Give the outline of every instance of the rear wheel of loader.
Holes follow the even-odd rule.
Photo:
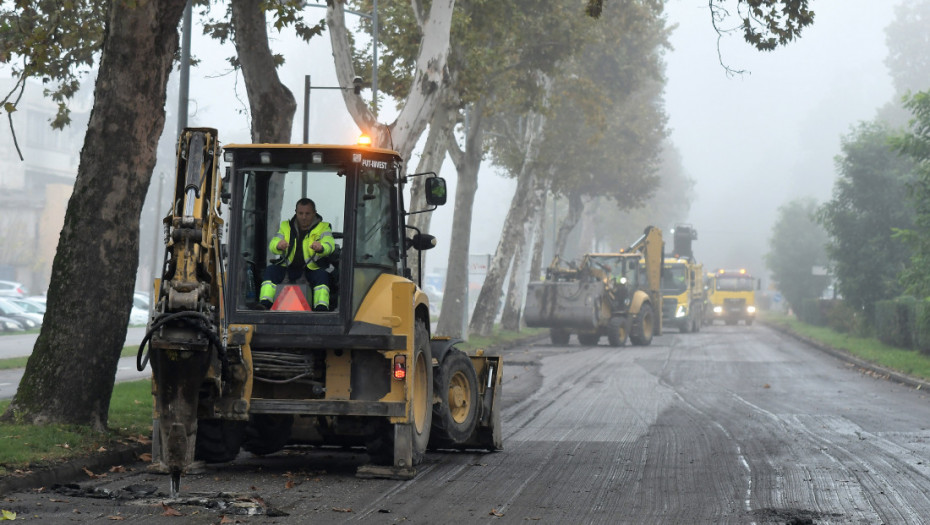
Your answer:
[[[577,336],[580,344],[587,346],[595,346],[599,343],[600,335],[597,333],[578,333]]]
[[[290,438],[294,420],[293,416],[270,414],[256,414],[251,417],[245,430],[245,436],[242,448],[255,455],[269,455],[282,449],[287,443]]]
[[[687,318],[681,321],[680,320],[679,329],[680,333],[687,333],[691,331],[693,322],[691,318]]]
[[[650,304],[644,302],[638,315],[636,315],[630,335],[630,340],[634,345],[645,346],[651,344],[653,336],[654,326],[654,317],[653,310]]]
[[[195,459],[210,463],[222,463],[234,460],[237,456],[244,437],[245,426],[244,422],[216,419],[199,419],[198,423],[195,446]]]
[[[433,381],[432,372],[432,360],[428,330],[422,321],[417,321],[415,330],[414,373],[412,389],[413,393],[411,412],[412,420],[410,426],[412,434],[413,452],[412,450],[413,466],[420,463],[427,448],[432,421]]]
[[[438,375],[434,371],[434,392],[442,401],[433,405],[432,428],[430,435],[430,446],[436,448],[455,446],[463,444],[471,437],[477,423],[478,397],[478,379],[470,359],[463,351],[453,348],[445,356],[438,370]]]
[[[703,322],[703,313],[702,309],[698,308],[693,310],[694,314],[692,330],[694,332],[699,332],[702,326]]]
[[[553,345],[563,346],[569,344],[570,332],[560,328],[550,328],[550,338]]]

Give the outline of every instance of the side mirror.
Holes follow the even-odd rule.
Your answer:
[[[445,205],[447,198],[446,181],[440,177],[430,177],[425,180],[426,200],[428,205],[435,206]]]
[[[436,237],[431,235],[422,233],[418,233],[408,240],[408,248],[411,247],[419,251],[427,250],[436,246]]]

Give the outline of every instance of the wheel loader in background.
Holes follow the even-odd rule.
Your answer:
[[[698,332],[703,324],[705,296],[704,273],[703,266],[696,262],[691,245],[692,241],[697,239],[697,232],[691,225],[679,224],[673,230],[673,256],[665,258],[662,276],[662,315],[666,327],[675,325],[681,333]]]
[[[421,251],[435,246],[435,238],[404,224],[408,214],[430,211],[446,201],[445,181],[433,173],[404,176],[398,153],[374,147],[278,144],[234,144],[220,148],[215,128],[187,128],[179,137],[176,179],[170,212],[165,219],[166,259],[162,278],[156,284],[157,306],[139,350],[139,370],[152,361],[154,398],[153,463],[171,473],[171,495],[177,494],[181,476],[195,460],[226,463],[243,449],[257,455],[271,454],[292,443],[365,447],[373,463],[358,468],[361,477],[412,478],[427,448],[501,449],[500,411],[501,357],[481,354],[468,355],[447,338],[431,338],[428,298],[411,276],[408,249]],[[312,295],[304,278],[280,284],[272,308],[262,307],[258,293],[264,268],[274,256],[268,248],[281,223],[292,217],[296,201],[304,197],[315,199],[317,212],[331,224],[336,249],[317,264],[329,273],[329,311],[312,311],[306,299]],[[428,209],[407,212],[404,207],[403,186],[414,176],[425,176]],[[228,207],[228,219],[222,219],[224,204]]]
[[[623,346],[628,336],[633,345],[649,345],[654,335],[661,335],[662,320],[660,286],[663,255],[662,235],[660,229],[650,226],[645,229],[642,237],[621,253],[603,254],[586,254],[578,265],[562,265],[558,257],[548,269],[545,280],[532,282],[528,286],[524,317],[528,327],[549,327],[552,344],[566,346],[572,333],[576,334],[580,345],[597,345],[602,336],[607,336],[610,345],[616,347]]]

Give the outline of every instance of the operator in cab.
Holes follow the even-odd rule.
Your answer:
[[[328,311],[330,302],[329,274],[326,270],[328,264],[322,261],[335,250],[335,243],[330,224],[317,214],[315,202],[308,198],[302,198],[296,202],[295,215],[290,220],[281,222],[278,232],[272,238],[269,244],[269,249],[272,254],[280,256],[265,268],[260,293],[260,304],[266,309],[272,309],[277,286],[286,278],[290,281],[296,281],[303,275],[309,283],[312,293],[312,307],[314,311]]]

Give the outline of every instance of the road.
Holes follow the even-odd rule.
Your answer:
[[[38,334],[0,335],[0,359],[16,357],[30,356]],[[13,398],[23,374],[24,369],[12,369],[0,370],[0,400]],[[136,357],[120,358],[116,378],[117,382],[151,377],[151,369],[147,367],[145,371],[141,372],[137,371]],[[125,345],[138,345],[141,341],[145,334],[146,327],[129,327]]]
[[[239,512],[274,509],[262,523],[508,523],[790,523],[895,524],[922,523],[930,513],[930,402],[923,392],[873,376],[765,327],[715,326],[694,334],[670,333],[657,338],[651,347],[580,347],[574,339],[564,348],[545,343],[504,351],[504,450],[496,453],[429,453],[416,478],[408,481],[356,479],[353,470],[367,459],[361,452],[321,449],[293,449],[260,459],[243,453],[237,461],[182,478],[183,500],[166,501],[167,478],[146,472],[144,464],[126,465],[131,471],[82,480],[78,489],[7,494],[2,507],[42,521],[125,519],[140,523],[164,523],[183,513],[185,523],[217,523],[233,513],[235,495],[254,499],[240,502]],[[99,498],[103,489],[122,492],[123,500]],[[144,496],[142,486],[162,493]]]

